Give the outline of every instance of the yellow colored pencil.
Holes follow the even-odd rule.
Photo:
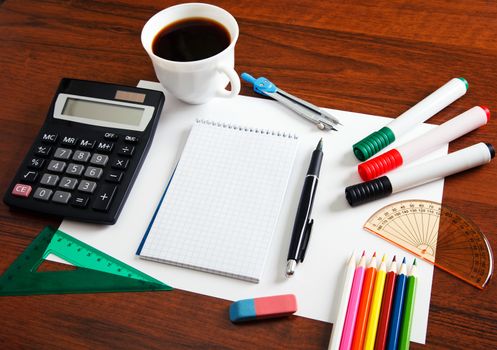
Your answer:
[[[386,277],[386,264],[385,262],[386,256],[384,255],[377,273],[374,288],[368,322],[367,325],[365,338],[363,350],[373,350],[374,348],[378,324],[379,315],[382,302],[384,286]]]

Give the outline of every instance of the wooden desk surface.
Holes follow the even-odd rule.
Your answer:
[[[238,19],[241,33],[236,49],[236,69],[272,78],[281,88],[322,106],[378,115],[396,116],[453,77],[463,76],[469,81],[470,89],[466,95],[429,121],[441,123],[475,105],[485,105],[497,111],[497,2],[480,0],[466,1],[435,0],[323,1],[302,0],[293,2],[252,0],[212,1],[230,12]],[[154,72],[140,41],[140,29],[151,15],[176,2],[119,0],[101,1],[33,1],[0,1],[0,118],[2,134],[0,141],[0,189],[6,188],[40,127],[60,78],[69,77],[135,85],[139,79],[155,80]],[[0,343],[2,348],[58,348],[243,349],[247,348],[323,349],[327,347],[332,325],[298,317],[236,326],[230,323],[227,316],[228,301],[176,290],[169,293],[126,293],[0,298]],[[480,291],[436,269],[434,277],[426,348],[497,348],[497,287],[494,280],[485,291]],[[497,247],[496,219],[497,167],[495,163],[446,179],[443,202],[464,213],[481,227],[493,246]],[[29,213],[12,211],[2,203],[0,207],[0,271],[5,270],[45,225],[58,225],[59,220]],[[452,151],[480,141],[497,142],[497,124],[491,120],[490,124],[452,143]],[[255,95],[247,85],[243,83],[242,94]]]

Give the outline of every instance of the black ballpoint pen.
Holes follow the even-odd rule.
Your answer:
[[[304,183],[296,214],[289,250],[287,259],[286,272],[287,278],[294,274],[297,263],[303,262],[314,220],[310,218],[314,199],[317,187],[323,154],[322,149],[322,138],[312,154],[310,163]]]

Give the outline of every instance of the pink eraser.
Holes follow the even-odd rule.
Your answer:
[[[234,302],[230,307],[230,320],[233,322],[241,322],[260,319],[280,317],[291,315],[297,311],[297,303],[295,295],[291,294],[284,295],[281,295],[248,299],[246,299]]]

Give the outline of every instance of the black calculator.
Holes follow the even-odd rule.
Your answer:
[[[4,197],[4,202],[10,206],[82,221],[103,224],[115,224],[152,142],[165,99],[164,94],[158,91],[106,83],[63,78],[52,102],[44,124],[16,174]]]

